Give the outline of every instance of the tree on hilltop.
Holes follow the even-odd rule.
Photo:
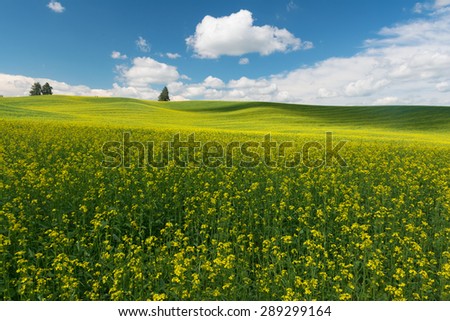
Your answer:
[[[48,82],[46,83],[42,86],[42,90],[41,91],[42,95],[51,95],[53,94],[52,91],[53,88],[50,86]]]
[[[32,86],[32,87],[29,93],[30,93],[30,96],[34,96],[41,95],[42,89],[42,87],[40,83],[39,82],[35,82]]]
[[[158,98],[158,101],[170,101],[169,92],[166,86],[165,86],[162,91]]]
[[[41,85],[39,82],[35,82],[32,86],[30,92],[30,96],[47,95],[51,95],[53,94],[52,89],[53,89],[48,82],[46,83],[42,86]]]

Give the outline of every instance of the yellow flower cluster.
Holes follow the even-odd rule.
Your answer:
[[[3,300],[450,300],[450,147],[443,143],[427,144],[409,142],[381,141],[348,143],[343,155],[349,166],[283,168],[260,165],[253,168],[225,167],[177,167],[172,161],[166,168],[139,167],[133,165],[129,168],[102,168],[101,144],[121,137],[122,131],[114,128],[96,128],[71,125],[44,125],[32,122],[2,121],[1,150],[2,174],[0,207],[0,293]],[[236,133],[219,134],[205,130],[196,136],[198,140],[227,142],[259,138]],[[163,141],[169,139],[168,132],[135,129],[133,139],[141,141]],[[298,146],[312,138],[300,135],[291,135]]]

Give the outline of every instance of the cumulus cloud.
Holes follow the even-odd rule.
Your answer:
[[[303,42],[287,30],[268,25],[260,26],[253,26],[254,20],[250,11],[246,10],[241,10],[228,16],[216,18],[208,15],[197,25],[195,33],[186,39],[187,46],[192,48],[196,55],[201,58],[206,58],[213,59],[224,55],[233,56],[239,56],[244,54],[256,52],[262,55],[269,55],[275,52],[285,52],[291,50],[309,49],[313,46],[311,42]]]
[[[320,87],[317,92],[318,96],[318,98],[332,98],[337,96],[338,94],[337,92],[329,90],[326,88]]]
[[[113,51],[111,54],[111,58],[115,59],[119,59],[122,60],[127,59],[127,55],[123,54],[121,54],[121,53],[117,51]]]
[[[398,103],[399,102],[399,98],[398,97],[388,96],[390,97],[386,97],[380,98],[374,101],[373,105],[394,105]]]
[[[375,80],[373,77],[368,77],[366,78],[357,80],[348,84],[345,88],[345,94],[349,96],[366,96],[371,94],[379,89],[384,87],[390,83],[390,81],[386,79]]]
[[[212,74],[199,82],[192,82],[186,75],[180,75],[176,67],[159,62],[151,58],[143,57],[133,59],[131,66],[119,65],[117,70],[119,77],[116,83],[109,89],[94,89],[84,86],[74,86],[51,80],[0,74],[0,94],[7,96],[26,95],[34,81],[49,82],[54,88],[54,93],[89,95],[120,96],[150,99],[156,99],[160,91],[151,87],[164,84],[168,86],[172,100],[200,99],[215,100],[241,100],[289,102],[330,105],[378,105],[409,104],[450,105],[450,32],[450,11],[446,8],[442,9],[443,2],[432,4],[440,7],[429,14],[414,20],[381,29],[377,38],[364,42],[364,48],[354,55],[347,57],[333,57],[320,61],[313,65],[299,68],[286,72],[256,79],[245,77],[225,81]]]
[[[313,65],[296,69],[285,73],[254,79],[243,77],[230,81],[221,87],[211,88],[204,84],[197,84],[192,88],[187,85],[179,89],[178,95],[191,99],[198,98],[236,100],[263,100],[306,103],[311,104],[342,105],[422,104],[439,105],[450,105],[450,32],[450,12],[446,10],[436,10],[431,15],[405,23],[381,29],[378,38],[365,41],[365,48],[353,56],[337,58],[333,57],[319,62]]]
[[[133,65],[130,67],[121,66],[118,71],[121,79],[123,79],[126,84],[133,87],[146,87],[153,84],[165,84],[176,81],[180,78],[179,74],[176,67],[165,64],[148,57],[138,57],[133,60]]]
[[[228,84],[228,88],[230,88],[228,95],[236,99],[251,100],[265,100],[270,97],[275,96],[278,91],[277,84],[273,83],[266,79],[250,79],[246,77],[242,77],[237,80],[231,80]]]
[[[32,78],[18,75],[0,74],[0,95],[9,96],[20,96],[27,95],[30,89],[32,84],[34,83],[34,79]]]
[[[151,48],[150,45],[147,40],[140,36],[139,37],[136,41],[136,45],[141,52],[150,52]]]
[[[445,81],[441,82],[437,84],[436,85],[436,89],[440,92],[446,92],[450,91],[450,82],[448,81]]]
[[[330,58],[308,67],[300,68],[284,74],[274,76],[269,79],[277,85],[279,89],[289,93],[289,101],[326,104],[340,104],[351,105],[364,104],[368,105],[394,102],[400,104],[427,104],[450,105],[450,96],[445,84],[450,81],[450,32],[450,11],[437,11],[428,17],[389,27],[380,30],[378,39],[372,39],[365,42],[366,48],[354,56],[343,58]]]
[[[153,89],[151,85],[158,84],[166,84],[174,82],[180,77],[175,67],[160,63],[150,58],[143,57],[134,59],[131,68],[124,65],[119,65],[117,69],[121,83],[113,83],[112,88],[106,89],[99,89],[93,88],[83,85],[74,85],[52,79],[44,78],[35,78],[18,75],[0,74],[0,95],[9,96],[27,96],[31,87],[34,82],[44,83],[49,82],[53,88],[53,94],[84,96],[126,97],[146,99],[156,99],[161,91]]]
[[[432,7],[428,4],[419,2],[415,4],[413,8],[413,12],[417,13],[419,14],[424,12],[425,11],[430,9]]]
[[[47,7],[51,10],[56,13],[61,13],[65,11],[65,7],[63,7],[61,3],[56,1],[50,1],[47,5]]]
[[[206,87],[217,88],[221,88],[225,86],[224,82],[220,79],[212,76],[209,76],[204,80],[203,85]]]
[[[450,6],[450,0],[437,0],[430,2],[431,1],[423,2],[418,2],[414,5],[413,10],[413,12],[420,14],[425,12],[434,10],[435,9],[439,9],[444,8],[448,6]]]
[[[247,58],[242,58],[239,60],[239,64],[241,65],[245,65],[249,64],[250,60]]]
[[[0,74],[0,95],[13,97],[18,96],[28,96],[32,85],[36,82],[43,84],[47,82],[53,87],[53,94],[58,95],[91,96],[114,97],[126,97],[144,99],[157,99],[160,92],[150,87],[143,88],[139,88],[126,85],[120,85],[114,82],[111,89],[101,89],[93,88],[83,85],[73,85],[68,83],[46,78],[35,78],[18,75]]]
[[[435,2],[435,6],[436,8],[440,8],[448,6],[450,6],[450,0],[436,0]]]
[[[177,53],[166,53],[166,56],[170,59],[177,59],[181,57],[181,55]]]
[[[245,77],[241,77],[240,79],[232,80],[226,83],[218,77],[208,76],[202,83],[185,84],[180,82],[169,84],[168,87],[175,100],[197,99],[216,100],[228,100],[251,101],[285,101],[287,97],[287,93],[278,90],[277,85],[266,79],[252,79]]]

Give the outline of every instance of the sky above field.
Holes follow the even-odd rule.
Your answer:
[[[288,0],[244,0],[236,1],[174,0],[158,1],[136,0],[2,0],[0,11],[0,96],[26,96],[33,82],[50,82],[55,94],[131,97],[155,100],[163,87],[168,86],[172,100],[248,100],[290,102],[331,105],[417,104],[450,105],[450,0]]]

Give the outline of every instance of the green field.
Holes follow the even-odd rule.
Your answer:
[[[145,101],[136,99],[56,96],[42,97],[6,98],[0,99],[0,104],[2,119],[17,120],[55,121],[99,127],[110,126],[126,128],[184,130],[207,130],[247,132],[268,132],[302,134],[317,133],[321,134],[325,131],[339,131],[347,135],[379,138],[379,135],[398,138],[421,137],[425,139],[449,141],[448,134],[450,130],[450,107],[411,106],[345,107],[313,106],[274,103],[205,101],[169,102]]]
[[[2,133],[0,140],[1,187],[0,206],[0,298],[4,300],[450,300],[450,107],[414,106],[335,107],[249,102],[159,102],[117,98],[44,96],[0,99],[0,122]],[[137,163],[136,153],[132,154],[130,167],[103,167],[102,145],[109,141],[122,141],[124,132],[129,132],[134,142],[156,142],[156,157],[161,153],[159,142],[170,141],[177,132],[184,142],[191,133],[200,143],[215,141],[225,146],[231,142],[262,142],[268,133],[276,143],[289,141],[298,148],[314,141],[325,146],[325,132],[333,132],[333,145],[346,141],[340,153],[347,166],[335,161],[327,166],[281,166],[286,159],[294,157],[292,149],[283,157],[273,152],[277,165],[240,166],[248,159],[239,154],[233,166],[201,166],[192,162],[181,168],[171,158],[166,166],[159,168]],[[310,157],[322,161],[324,151],[316,147]],[[262,154],[260,147],[252,150]],[[199,149],[194,156],[201,157]]]

